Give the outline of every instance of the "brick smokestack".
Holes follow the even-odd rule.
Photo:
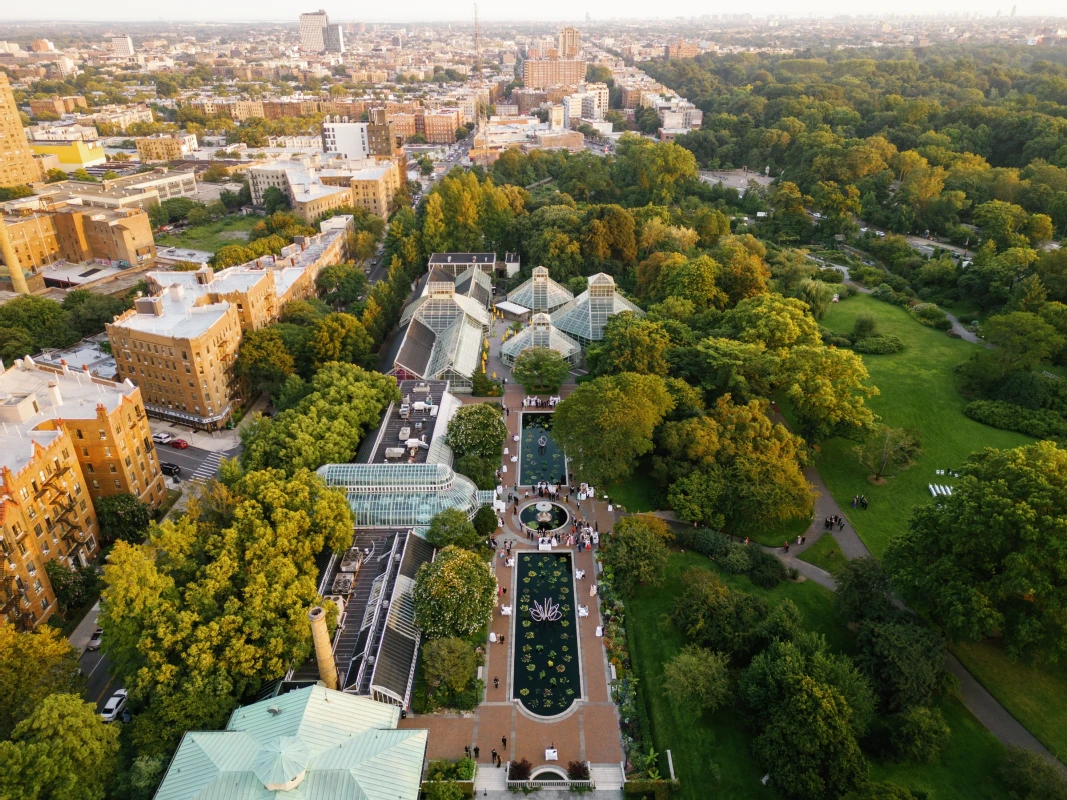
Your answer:
[[[319,671],[320,678],[327,687],[334,690],[339,690],[338,674],[332,652],[326,618],[326,612],[320,605],[310,609],[308,616],[311,626],[315,655]]]

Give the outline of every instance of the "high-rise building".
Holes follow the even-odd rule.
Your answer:
[[[398,136],[395,125],[389,118],[385,109],[377,108],[369,111],[370,121],[368,128],[368,147],[371,155],[384,156],[391,156],[396,153],[398,142]]]
[[[299,20],[300,49],[306,52],[320,53],[326,49],[325,36],[325,30],[329,24],[328,16],[324,9],[319,11],[301,14]]]
[[[529,59],[523,62],[523,81],[526,88],[538,89],[553,86],[567,85],[573,86],[585,80],[587,66],[587,62],[583,60],[551,59]]]
[[[13,186],[27,184],[39,180],[39,172],[25,134],[17,106],[6,74],[0,72],[0,186]]]
[[[129,57],[134,55],[134,46],[130,35],[112,37],[111,43],[113,54],[119,57]]]
[[[559,58],[564,59],[572,59],[576,58],[580,50],[580,33],[577,28],[569,27],[565,27],[559,32],[558,43],[558,50]]]
[[[331,24],[324,27],[324,48],[327,52],[341,54],[345,53],[345,48],[343,30],[343,26],[339,24]]]

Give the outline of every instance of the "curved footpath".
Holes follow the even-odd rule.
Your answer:
[[[815,503],[813,520],[806,533],[807,541],[801,545],[791,542],[789,554],[780,547],[763,547],[792,568],[796,568],[801,575],[831,590],[836,590],[836,581],[830,573],[796,557],[817,543],[821,537],[831,534],[847,559],[870,557],[871,553],[855,531],[848,516],[836,502],[816,469],[811,465],[803,470],[805,477],[819,493]],[[1067,775],[1067,768],[1002,705],[974,677],[951,652],[946,652],[946,668],[959,679],[961,700],[968,709],[1002,744],[1017,746],[1039,754]],[[826,518],[835,514],[846,520],[845,528],[834,527],[830,532],[823,527]],[[787,426],[786,420],[777,412],[771,415],[773,420]]]

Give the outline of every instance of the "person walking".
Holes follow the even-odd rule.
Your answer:
[[[495,676],[493,680],[494,682],[494,687],[495,689],[499,688],[499,681],[498,677]]]
[[[491,753],[492,763],[496,764],[498,760],[498,754],[495,748],[494,748]]]
[[[476,744],[473,748],[473,755],[476,761],[479,757],[480,753],[480,749]]]
[[[507,739],[506,735],[501,737],[502,747],[506,750],[507,748]]]

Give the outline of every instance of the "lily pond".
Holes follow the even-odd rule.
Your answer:
[[[563,713],[582,696],[575,591],[571,555],[566,553],[523,553],[518,557],[516,594],[518,602],[512,639],[514,672],[512,684],[515,698],[534,715],[549,717]]]
[[[551,413],[541,412],[523,412],[521,418],[521,459],[519,474],[519,485],[530,486],[542,481],[552,484],[566,484],[566,478],[564,454],[552,437],[551,430],[553,418]]]

